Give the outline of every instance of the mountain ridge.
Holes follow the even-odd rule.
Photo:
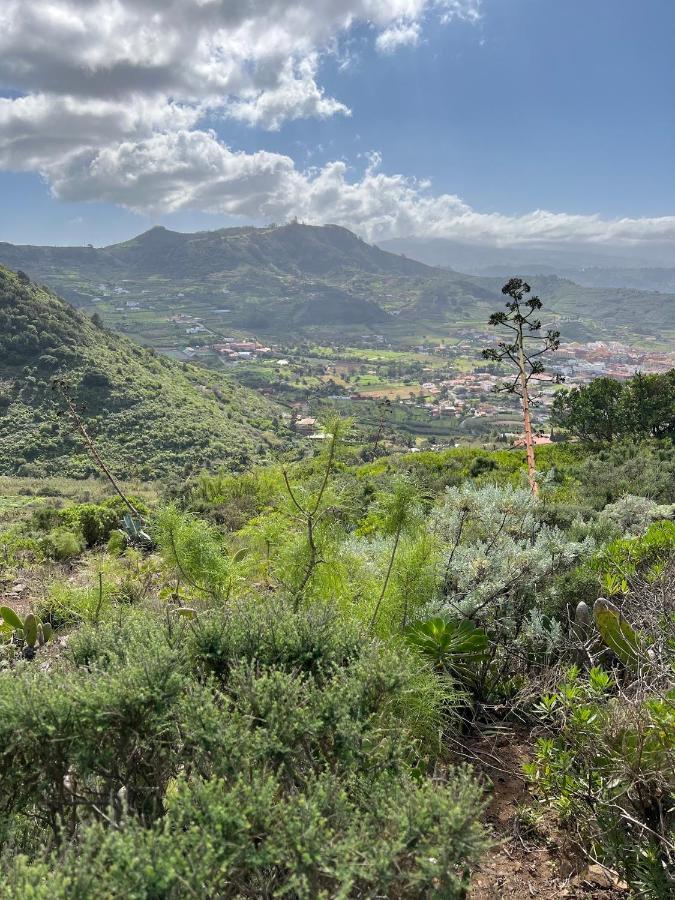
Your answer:
[[[330,338],[337,328],[342,338],[374,327],[395,339],[440,332],[450,336],[463,325],[484,323],[495,307],[502,305],[501,283],[515,273],[528,278],[552,314],[581,321],[569,335],[656,336],[675,328],[675,294],[659,294],[630,287],[583,286],[549,270],[533,274],[526,268],[482,276],[466,275],[453,269],[430,266],[369,244],[343,226],[291,224],[261,227],[246,226],[190,233],[176,232],[158,225],[126,241],[99,248],[41,247],[0,244],[0,263],[26,272],[55,289],[75,305],[91,311],[99,308],[105,321],[136,331],[139,337],[154,346],[180,348],[180,334],[165,327],[173,311],[197,316],[216,334],[257,331],[273,341],[303,334]],[[117,294],[127,294],[137,310],[155,310],[133,319],[115,299]]]

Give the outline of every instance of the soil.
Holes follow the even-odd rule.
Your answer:
[[[597,900],[626,900],[628,888],[610,872],[586,860],[557,826],[554,815],[545,813],[533,828],[526,827],[519,811],[536,803],[522,774],[522,765],[531,759],[532,739],[525,729],[500,728],[473,740],[463,742],[459,755],[472,762],[476,770],[491,788],[490,801],[485,813],[485,820],[493,834],[496,843],[486,854],[473,876],[468,900],[530,900],[534,898],[571,898],[593,898]]]

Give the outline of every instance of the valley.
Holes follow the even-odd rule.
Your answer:
[[[239,228],[185,235],[157,227],[127,242],[103,248],[27,247],[0,244],[0,263],[23,270],[108,327],[178,361],[214,370],[284,406],[286,416],[317,418],[331,409],[358,416],[367,432],[380,428],[383,402],[389,402],[385,416],[392,446],[451,445],[475,441],[510,441],[519,433],[517,405],[511,399],[494,395],[501,371],[479,357],[494,335],[485,325],[491,312],[502,304],[500,278],[468,276],[378,249],[338,226],[314,227],[293,223],[265,228]],[[675,296],[631,289],[585,288],[556,276],[534,276],[533,286],[545,300],[548,326],[561,330],[563,345],[552,370],[564,375],[570,387],[602,375],[625,378],[638,369],[662,373],[675,364]],[[543,430],[555,389],[544,387],[534,423]]]

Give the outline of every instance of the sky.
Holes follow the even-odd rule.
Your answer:
[[[636,250],[657,245],[675,258],[675,53],[675,3],[671,0],[143,0],[2,0],[0,7],[0,239],[17,243],[103,245],[128,238],[158,223],[182,231],[289,220],[342,224],[374,242],[399,237],[446,238],[486,247],[575,244]]]

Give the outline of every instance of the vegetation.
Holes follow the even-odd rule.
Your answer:
[[[675,437],[675,368],[662,375],[636,373],[634,377],[623,383],[609,378],[598,378],[587,386],[569,391],[560,391],[556,396],[553,409],[553,422],[585,442],[612,442],[623,438],[666,437]]]
[[[332,225],[317,227],[294,223],[278,226],[231,228],[183,235],[158,226],[126,242],[101,248],[15,246],[0,243],[0,264],[25,271],[89,312],[98,312],[106,323],[128,328],[156,347],[174,346],[175,334],[166,324],[168,310],[199,315],[215,333],[228,334],[240,328],[266,335],[266,340],[318,333],[331,342],[374,328],[392,339],[419,337],[435,331],[440,335],[457,332],[469,322],[482,325],[498,297],[503,282],[495,278],[466,276],[447,268],[435,268],[365,243],[347,229]],[[549,298],[551,311],[566,319],[566,334],[586,341],[609,335],[624,339],[628,330],[636,339],[659,335],[666,343],[673,330],[673,296],[635,288],[585,287],[555,276],[539,276],[531,281],[535,291]],[[141,310],[131,313],[124,302],[128,296],[140,302]]]
[[[105,445],[106,462],[118,476],[152,478],[188,473],[192,468],[221,463],[235,468],[266,454],[279,437],[270,431],[280,412],[257,395],[196,367],[180,365],[102,329],[45,289],[24,281],[8,270],[0,267],[0,473],[33,476],[58,474],[83,477],[99,470],[63,405],[54,402],[52,380],[66,377],[73,402],[86,409],[86,420],[94,436]]]
[[[465,897],[480,861],[501,838],[485,822],[485,803],[499,798],[500,757],[485,766],[472,748],[490,734],[521,735],[528,802],[508,825],[544,848],[543,823],[557,835],[566,855],[563,879],[595,864],[635,896],[660,900],[672,893],[675,864],[675,446],[665,421],[671,378],[633,380],[616,392],[625,428],[537,448],[537,494],[531,488],[526,451],[473,448],[391,454],[383,445],[389,411],[383,404],[373,430],[334,416],[321,424],[321,440],[290,446],[273,460],[257,452],[225,459],[222,471],[187,472],[213,444],[167,448],[165,433],[147,435],[153,406],[136,393],[130,409],[145,415],[146,464],[169,476],[151,488],[120,481],[129,433],[117,406],[134,389],[111,368],[117,358],[134,367],[135,379],[162,377],[191,404],[181,415],[232,408],[248,394],[225,403],[195,391],[196,376],[109,335],[27,280],[4,273],[9,420],[18,402],[68,424],[58,448],[40,427],[32,439],[34,472],[0,482],[0,877],[8,898],[289,897]],[[36,382],[25,397],[16,377],[29,342],[54,349],[57,391]],[[572,418],[591,415],[604,386],[559,401]],[[38,478],[56,462],[67,472],[99,467],[103,477],[83,482]],[[48,329],[16,324],[36,305]],[[170,427],[179,434],[183,421],[161,397]],[[234,434],[243,450],[255,429],[247,423]],[[639,396],[645,428],[629,426]],[[214,417],[199,424],[222,441]]]

